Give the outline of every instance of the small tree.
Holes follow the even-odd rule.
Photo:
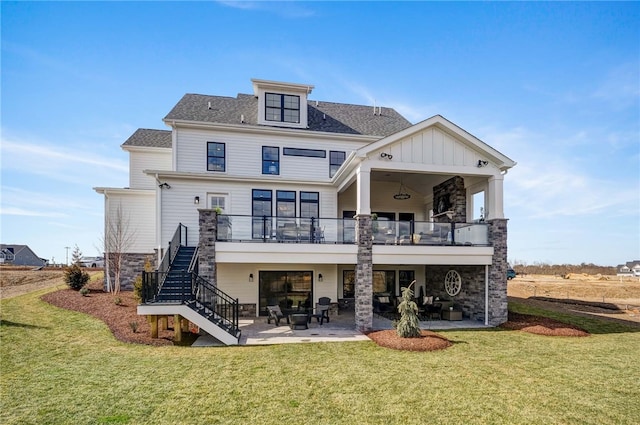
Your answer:
[[[398,310],[401,316],[397,324],[397,333],[399,337],[406,338],[419,337],[421,334],[419,326],[418,313],[418,308],[416,304],[413,300],[413,292],[411,288],[415,283],[415,279],[408,287],[402,289],[402,301],[398,306]]]
[[[88,273],[82,270],[78,264],[74,263],[73,265],[65,269],[64,274],[64,280],[71,289],[75,290],[79,290],[89,281],[90,277]]]
[[[72,264],[80,264],[80,261],[83,256],[83,254],[81,250],[79,248],[77,244],[75,244],[72,253]]]
[[[104,244],[105,258],[105,276],[107,284],[107,291],[116,294],[120,293],[121,281],[121,274],[124,256],[125,252],[131,247],[135,240],[135,230],[130,225],[129,217],[124,212],[120,202],[116,209],[108,214],[105,226]],[[111,275],[113,275],[113,283],[111,280]]]

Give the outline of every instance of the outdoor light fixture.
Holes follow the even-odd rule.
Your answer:
[[[385,152],[381,152],[380,155],[381,158],[386,158],[390,160],[394,157],[393,156],[392,154],[389,154]]]
[[[194,204],[198,205],[200,201],[200,200],[199,196],[195,196],[194,199]]]
[[[478,162],[477,167],[479,168],[484,167],[488,165],[488,161],[484,160],[478,160]]]
[[[164,182],[164,183],[159,184],[159,186],[162,190],[162,188],[170,189],[171,187],[168,183]]]
[[[253,273],[250,273],[249,276],[249,282],[253,282],[254,278],[254,277]]]
[[[320,272],[318,275],[318,279],[321,283],[323,280],[323,276]]]
[[[399,192],[394,195],[393,196],[394,199],[399,200],[406,200],[410,198],[411,196],[407,191],[403,184],[401,179],[401,181],[400,186],[398,191]]]

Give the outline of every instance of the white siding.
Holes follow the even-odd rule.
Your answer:
[[[144,174],[142,170],[165,170],[170,171],[172,164],[171,150],[166,148],[165,152],[153,151],[129,151],[130,156],[129,187],[136,189],[155,189],[156,183],[154,177]]]
[[[152,253],[155,247],[155,230],[156,226],[155,203],[155,196],[154,191],[141,196],[140,192],[129,194],[119,192],[118,194],[108,193],[106,206],[108,218],[116,219],[119,206],[122,208],[122,219],[124,223],[128,222],[129,233],[131,236],[132,243],[124,250],[129,253]]]
[[[296,208],[299,214],[299,207],[300,191],[319,192],[320,218],[333,218],[337,216],[337,196],[335,188],[322,186],[285,184],[272,181],[265,181],[261,183],[206,181],[170,180],[171,189],[163,189],[161,194],[162,212],[162,237],[161,246],[165,247],[173,235],[179,223],[188,227],[188,240],[190,245],[196,245],[199,236],[198,223],[199,214],[197,209],[208,208],[206,201],[208,193],[225,194],[227,198],[226,214],[235,215],[252,215],[252,189],[271,190],[273,195],[273,213],[275,217],[276,199],[276,190],[296,190]],[[194,204],[194,196],[200,197],[200,204]]]
[[[373,158],[377,158],[382,151],[393,154],[393,162],[414,163],[429,165],[476,166],[478,159],[486,159],[476,151],[472,149],[468,145],[435,127],[431,127],[417,134],[414,134],[393,144],[392,146],[383,148],[373,154]]]
[[[272,146],[280,148],[280,174],[275,176],[269,175],[264,175],[264,179],[293,179],[305,181],[329,181],[329,151],[343,151],[347,155],[366,144],[361,142],[342,142],[298,137],[270,136],[207,131],[181,128],[177,130],[177,171],[184,172],[207,173],[207,142],[214,142],[225,143],[226,153],[226,173],[210,172],[214,176],[219,174],[247,177],[263,177],[262,170],[262,146]],[[326,150],[326,158],[314,158],[283,155],[283,147]]]

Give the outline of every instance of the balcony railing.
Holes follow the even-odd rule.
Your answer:
[[[352,244],[356,242],[356,219],[287,217],[232,215],[219,215],[217,241],[226,242],[298,243]],[[394,221],[377,219],[372,221],[372,230],[373,244],[380,245],[460,245],[485,246],[489,245],[488,234],[488,227],[486,223],[445,223],[414,221]]]

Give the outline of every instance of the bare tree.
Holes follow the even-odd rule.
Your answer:
[[[124,255],[133,244],[135,240],[135,230],[130,225],[129,215],[124,213],[121,202],[113,212],[107,214],[105,225],[104,245],[105,257],[105,276],[107,284],[107,291],[116,294],[120,292],[121,284],[120,283]],[[113,281],[110,279],[113,274]]]

